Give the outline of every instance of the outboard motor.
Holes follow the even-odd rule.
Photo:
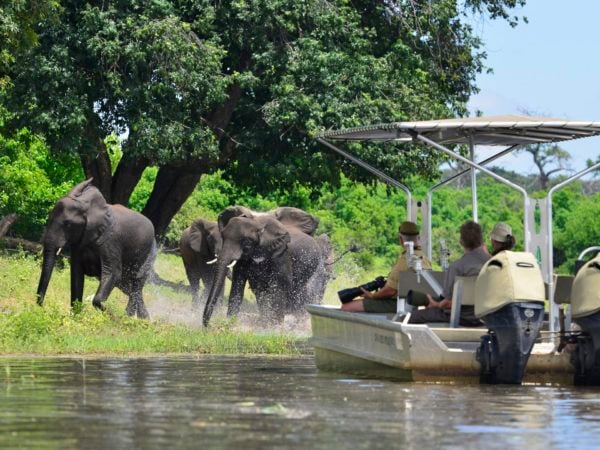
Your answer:
[[[541,272],[533,254],[521,252],[502,251],[485,264],[479,274],[476,283],[475,315],[487,325],[488,333],[482,337],[481,344],[477,352],[477,358],[481,365],[480,382],[488,384],[521,384],[526,366],[535,341],[538,337],[544,314],[545,289]]]
[[[600,252],[595,258],[580,266],[573,282],[571,293],[571,310],[573,321],[582,329],[582,334],[577,337],[577,344],[576,351],[572,354],[573,362],[576,370],[574,382],[577,385],[600,385]]]

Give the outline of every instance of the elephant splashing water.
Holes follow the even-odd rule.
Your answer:
[[[311,302],[320,303],[328,276],[325,269],[325,256],[321,245],[311,236],[318,224],[318,220],[304,211],[294,208],[279,208],[270,213],[254,213],[244,207],[233,207],[225,210],[219,218],[223,243],[216,264],[212,286],[208,295],[203,317],[203,324],[207,327],[228,269],[233,268],[232,285],[229,299],[228,316],[238,314],[242,302],[245,285],[247,281],[255,295],[260,314],[267,321],[281,323],[285,313],[298,313],[303,311],[304,305]]]

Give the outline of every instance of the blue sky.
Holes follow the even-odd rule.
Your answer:
[[[486,115],[509,114],[521,114],[524,109],[546,116],[569,119],[600,121],[600,0],[528,0],[526,6],[519,11],[518,15],[527,17],[529,21],[512,28],[504,21],[473,21],[475,32],[483,39],[488,56],[486,65],[494,70],[494,74],[482,74],[476,79],[481,91],[468,102],[470,111],[481,110]],[[600,136],[560,144],[573,155],[571,164],[574,169],[584,169],[586,158],[594,159],[600,152]],[[536,172],[529,154],[516,157],[505,157],[497,164],[525,173]]]

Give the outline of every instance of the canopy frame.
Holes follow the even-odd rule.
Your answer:
[[[554,304],[552,226],[552,197],[555,192],[587,174],[600,168],[600,162],[578,172],[550,189],[545,199],[531,199],[524,188],[487,169],[484,165],[529,143],[548,143],[600,135],[600,122],[587,122],[513,116],[448,120],[383,124],[319,133],[316,140],[374,174],[387,183],[400,188],[407,193],[407,220],[416,220],[411,192],[408,187],[365,162],[333,145],[329,140],[388,142],[420,142],[466,164],[469,168],[438,183],[428,190],[426,204],[422,211],[427,243],[426,250],[428,256],[432,258],[431,209],[433,192],[444,185],[470,171],[473,219],[478,220],[476,170],[480,171],[521,193],[524,198],[524,250],[530,252],[532,236],[537,243],[537,250],[545,280],[548,285],[548,298],[550,305],[550,320],[549,327],[551,332],[559,330],[558,304]],[[474,159],[474,148],[476,144],[491,145],[503,145],[509,147],[478,164]],[[469,159],[448,148],[452,144],[469,144]],[[536,206],[542,214],[539,232],[536,232],[534,216]]]

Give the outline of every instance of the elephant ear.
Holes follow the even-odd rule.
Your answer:
[[[82,211],[86,219],[86,226],[83,238],[85,242],[91,242],[102,243],[107,236],[107,231],[112,227],[114,220],[111,208],[107,203],[100,191],[95,187],[91,185],[92,178],[74,188],[69,195],[73,194],[75,199],[80,204]]]
[[[202,251],[203,242],[205,242],[211,255],[215,255],[218,251],[217,246],[220,244],[216,241],[219,234],[217,227],[217,223],[208,221],[203,219],[199,219],[194,221],[190,228],[190,246],[194,251],[198,252]]]
[[[74,187],[71,190],[67,195],[69,197],[73,199],[78,199],[87,189],[87,188],[91,186],[93,181],[93,177],[90,178],[78,184]]]
[[[201,252],[204,239],[205,231],[204,222],[201,220],[197,220],[192,223],[190,228],[190,232],[189,237],[190,235],[189,243],[190,247],[196,252]]]
[[[296,227],[297,228],[307,234],[312,236],[319,224],[319,219],[304,211],[298,208],[292,207],[279,207],[271,212],[282,224]]]
[[[218,226],[219,232],[222,232],[225,227],[232,218],[236,217],[240,217],[253,218],[254,216],[251,210],[247,208],[242,206],[237,205],[228,207],[219,214],[217,224],[218,222]]]
[[[263,226],[260,230],[260,248],[272,257],[277,257],[282,255],[286,250],[291,239],[289,233],[282,224],[278,221],[268,217],[264,217],[260,222]]]

